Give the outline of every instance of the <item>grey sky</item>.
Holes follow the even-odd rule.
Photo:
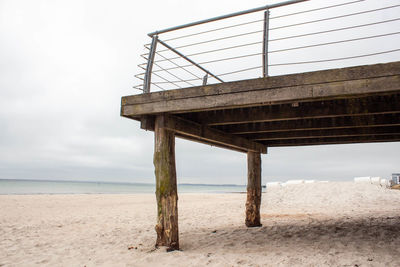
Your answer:
[[[36,1],[0,0],[0,179],[47,179],[145,182],[152,183],[154,179],[152,162],[153,144],[153,133],[141,130],[138,123],[119,116],[120,96],[139,93],[131,88],[136,82],[133,75],[140,71],[135,66],[143,61],[138,57],[143,51],[143,44],[150,42],[147,33],[158,29],[245,9],[265,5],[266,1],[120,1],[60,1],[48,0]],[[263,180],[283,180],[299,178],[340,180],[349,179],[355,176],[388,176],[393,172],[400,172],[400,143],[366,144],[268,149],[270,154],[263,156]],[[246,180],[246,156],[242,154],[178,139],[176,149],[178,181],[194,183],[233,183],[244,184]],[[371,63],[400,60],[400,52],[389,56],[371,59]],[[367,0],[372,5],[383,1]],[[313,0],[317,6],[325,1]],[[400,1],[392,0],[386,3],[396,4]]]

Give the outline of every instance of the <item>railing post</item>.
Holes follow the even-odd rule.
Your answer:
[[[208,76],[207,72],[203,78],[203,86],[207,85]]]
[[[154,59],[155,55],[158,38],[157,34],[152,37],[152,40],[148,58],[146,70],[144,78],[143,91],[145,93],[150,93],[151,80],[151,76]]]
[[[268,8],[264,13],[264,20],[263,39],[263,49],[262,54],[263,52],[263,77],[267,77],[268,75],[268,49],[269,31],[269,15],[270,13]]]

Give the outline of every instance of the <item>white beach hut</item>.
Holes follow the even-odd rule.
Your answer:
[[[267,191],[268,189],[277,188],[281,188],[282,186],[280,182],[267,182],[266,185]]]
[[[381,185],[381,177],[371,177],[371,183],[377,185]]]
[[[304,184],[305,181],[303,180],[290,180],[286,182],[286,185],[293,185]]]
[[[380,185],[383,187],[388,188],[389,187],[389,183],[388,179],[384,179],[384,178],[380,180]]]
[[[367,176],[369,177],[355,177],[354,180],[355,183],[371,183],[371,177]]]

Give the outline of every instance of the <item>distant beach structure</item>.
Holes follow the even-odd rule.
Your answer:
[[[311,183],[315,183],[317,181],[315,180],[305,180],[306,185],[307,184]]]
[[[280,188],[282,186],[281,183],[282,182],[268,182],[267,184],[266,182],[266,186],[267,190],[269,188]]]
[[[400,173],[393,173],[392,176],[392,183],[395,184],[400,184]]]
[[[301,184],[305,183],[305,180],[290,180],[286,182],[286,185],[290,185]]]
[[[371,177],[371,182],[372,184],[381,185],[381,177]]]
[[[355,183],[371,183],[371,177],[367,176],[369,177],[355,177],[354,180]]]
[[[392,175],[392,178],[388,179],[379,177],[355,177],[354,180],[355,183],[367,183],[377,185],[388,188],[392,186],[394,184],[394,180]]]
[[[285,182],[268,182],[266,183],[266,187],[267,189],[276,188],[280,188],[293,185],[309,184],[318,183],[328,183],[329,181],[307,180],[303,180],[299,179],[301,180],[289,180]]]
[[[388,188],[394,185],[399,184],[400,184],[400,173],[394,173],[396,174],[392,174],[392,177],[388,179],[380,177],[373,177],[369,176],[361,177],[355,177],[354,180],[355,183],[362,183],[371,184],[379,186]],[[307,184],[320,183],[327,183],[330,181],[322,180],[324,181],[312,180],[305,180],[300,179],[296,180],[289,180],[285,182],[267,182],[266,184],[266,188],[269,189],[273,189],[285,187],[295,185]]]

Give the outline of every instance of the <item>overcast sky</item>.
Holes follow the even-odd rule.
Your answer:
[[[119,116],[121,96],[139,93],[131,87],[137,83],[133,75],[139,72],[136,65],[142,62],[143,44],[150,42],[147,33],[158,29],[264,5],[269,1],[207,1],[161,1],[47,0],[0,0],[0,179],[37,179],[136,182],[154,183],[154,172],[152,163],[153,151],[153,133],[140,130],[139,123]],[[263,182],[293,179],[348,180],[356,176],[390,176],[392,172],[400,172],[400,143],[339,145],[283,148],[272,148],[262,157]],[[235,152],[177,139],[176,144],[176,155],[178,183],[246,183],[246,155]],[[373,63],[400,60],[400,53],[384,57],[371,59]],[[398,0],[384,1],[369,0],[365,2],[397,4]],[[312,0],[313,5],[318,6],[327,1]]]

